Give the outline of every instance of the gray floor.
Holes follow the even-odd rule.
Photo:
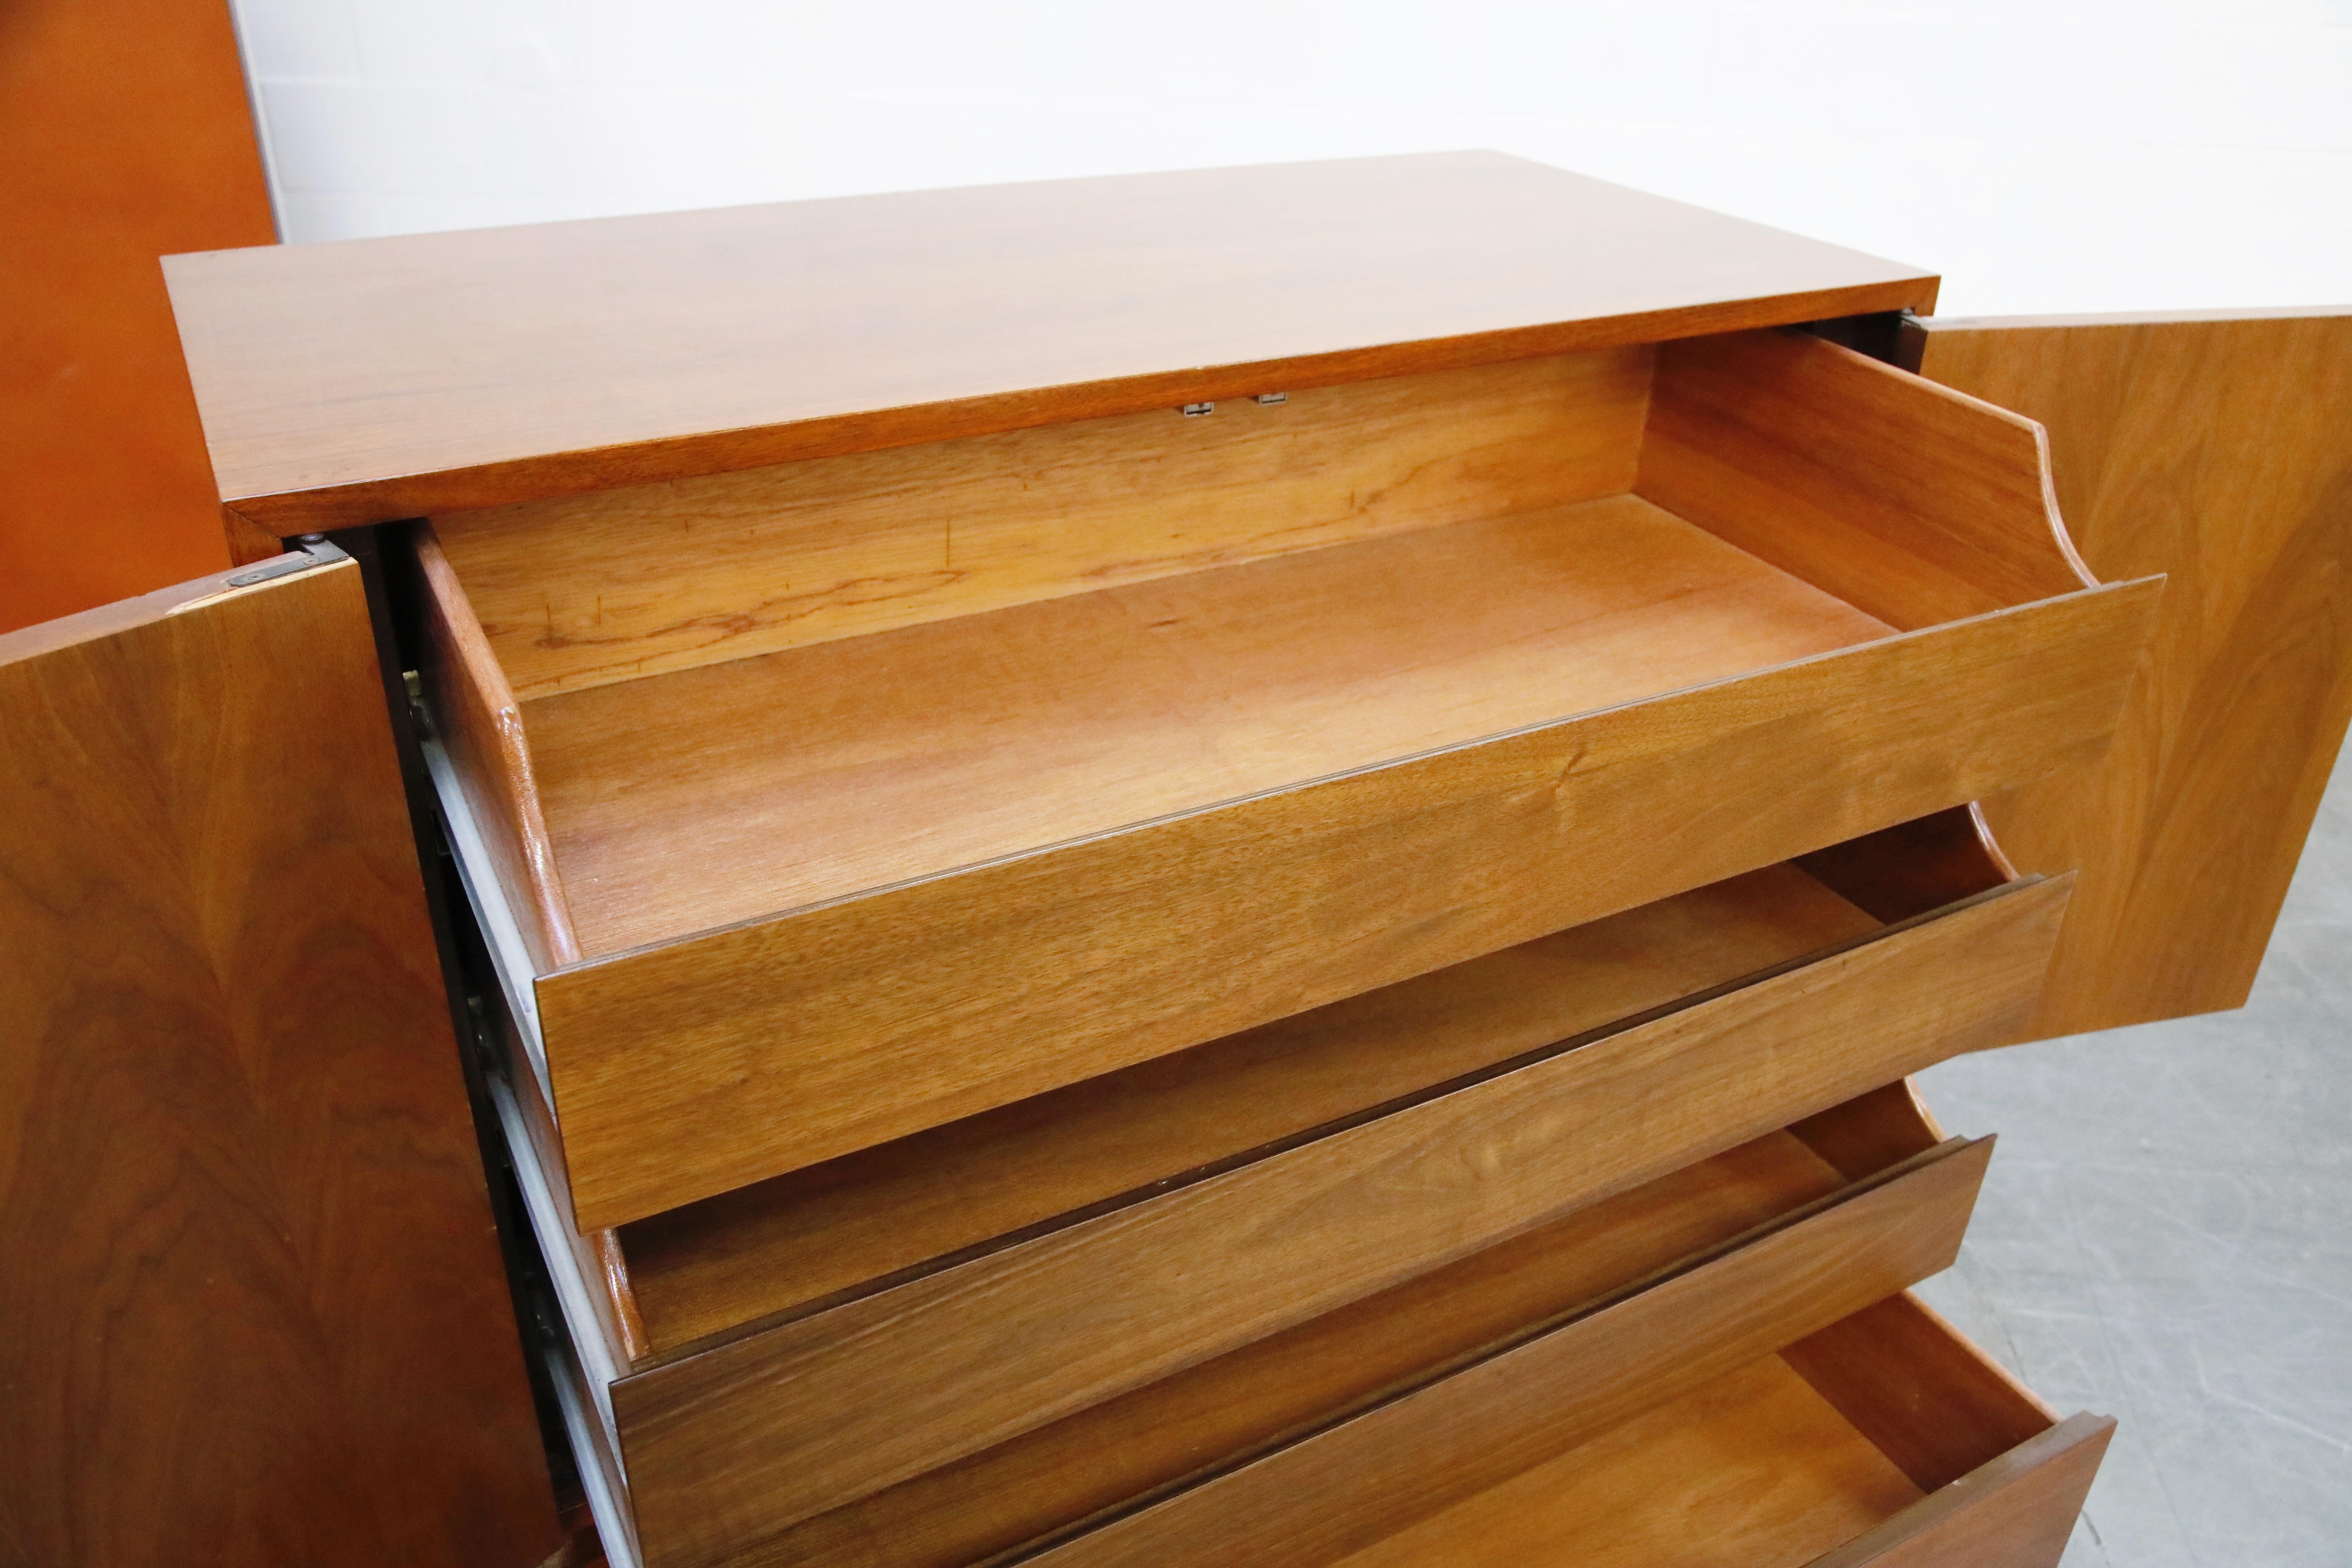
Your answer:
[[[2121,1426],[2063,1562],[2068,1568],[2352,1564],[2352,767],[2339,766],[2251,1001],[2243,1011],[2018,1047],[1952,1062],[1922,1076],[1925,1098],[1953,1133],[1999,1132],[2000,1141],[1959,1263],[1921,1294],[2057,1406],[2115,1415]]]

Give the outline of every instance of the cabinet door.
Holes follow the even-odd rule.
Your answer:
[[[558,1544],[553,1506],[400,781],[359,568],[324,548],[0,637],[0,1561],[47,1564],[535,1564]]]
[[[1912,342],[1923,375],[2038,420],[2048,428],[2060,510],[2090,570],[2106,581],[2167,573],[2158,621],[2111,750],[2102,762],[2054,775],[1985,805],[1998,837],[2021,868],[2082,871],[2045,993],[2040,1035],[2072,1033],[2237,1006],[2246,999],[2352,712],[2352,307],[2336,309],[2124,317],[1927,321]]]

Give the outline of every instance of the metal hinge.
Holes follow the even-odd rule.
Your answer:
[[[228,588],[243,588],[285,577],[311,568],[349,559],[347,553],[319,534],[302,536],[297,548],[250,570],[229,576],[224,585]]]
[[[434,738],[436,732],[425,700],[420,673],[414,669],[402,671],[402,680],[415,731],[419,739]]]

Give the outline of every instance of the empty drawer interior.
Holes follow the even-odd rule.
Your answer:
[[[1848,1544],[1894,1543],[1925,1533],[1934,1521],[1905,1528],[1932,1493],[1977,1475],[1979,1489],[2032,1482],[1988,1471],[2015,1451],[2053,1433],[2061,1418],[1910,1297],[1900,1295],[1720,1378],[1337,1560],[1352,1568],[1419,1568],[1435,1562],[1460,1568],[1616,1563],[1657,1568],[1798,1568]],[[2002,1530],[1978,1545],[2038,1546],[2045,1552],[1981,1558],[2027,1566],[2054,1563],[2081,1497],[2062,1486],[2020,1540]],[[2053,1449],[2042,1464],[2065,1464],[2059,1444]],[[1881,1560],[1866,1550],[1854,1562]]]
[[[456,650],[435,679],[436,703],[519,714],[489,750],[516,774],[512,809],[544,816],[542,917],[555,959],[612,953],[1765,668],[2086,585],[2046,502],[2032,427],[1815,339],[1778,331],[1549,358],[1219,404],[1197,418],[1175,409],[436,517],[423,545]]]

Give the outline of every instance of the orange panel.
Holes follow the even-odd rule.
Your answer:
[[[10,0],[0,11],[0,626],[5,631],[220,569],[228,560],[214,485],[157,258],[167,252],[269,244],[277,238],[229,13],[225,0]]]

